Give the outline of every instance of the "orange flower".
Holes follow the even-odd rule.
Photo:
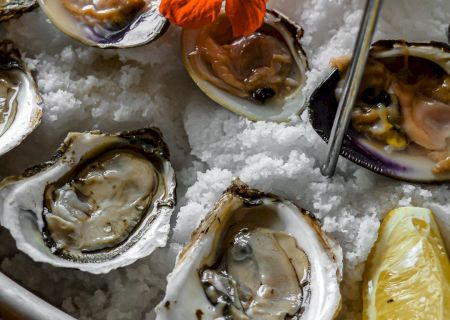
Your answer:
[[[199,28],[215,21],[221,10],[223,0],[162,0],[160,7],[160,12],[170,21],[185,28]],[[225,10],[233,29],[233,33],[235,37],[244,36],[249,36],[259,28],[263,23],[266,10],[266,4],[268,0],[226,0]]]

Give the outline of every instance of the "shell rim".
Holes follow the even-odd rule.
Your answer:
[[[34,76],[22,60],[22,56],[19,50],[16,46],[14,42],[8,39],[0,40],[0,70],[9,70],[15,68],[24,73],[33,89],[33,95],[36,103],[29,107],[33,109],[30,113],[31,119],[28,123],[28,125],[25,129],[21,130],[21,134],[16,137],[10,145],[1,152],[0,156],[4,155],[20,145],[41,123],[45,105]]]

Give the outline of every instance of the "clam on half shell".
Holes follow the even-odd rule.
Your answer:
[[[12,18],[20,16],[24,12],[34,9],[37,5],[37,0],[0,0],[0,22],[8,20]]]
[[[201,29],[183,30],[182,37],[182,54],[183,62],[190,76],[203,92],[214,101],[233,112],[246,117],[251,120],[288,121],[289,117],[300,112],[304,106],[305,99],[302,93],[308,68],[307,58],[300,43],[304,31],[300,26],[283,14],[275,10],[269,10],[266,14],[263,26],[253,34],[247,37],[235,38],[232,32],[231,26],[225,15],[221,14],[214,24]]]
[[[16,49],[11,41],[5,40],[0,43],[0,156],[4,154],[20,144],[40,123],[42,115],[43,102],[33,77],[21,59],[20,52]]]
[[[382,40],[373,44],[370,51],[368,64],[352,117],[352,122],[343,143],[341,154],[352,161],[377,173],[402,180],[416,182],[450,182],[450,48],[447,44],[435,42],[425,43],[409,43],[402,40]],[[338,94],[343,82],[340,72],[334,68],[330,74],[312,95],[308,104],[311,124],[317,133],[327,142],[329,137],[338,105]],[[378,73],[372,77],[367,71]]]
[[[88,45],[103,48],[123,48],[140,46],[148,43],[156,39],[166,31],[169,25],[167,19],[160,14],[159,9],[160,0],[120,0],[116,1],[104,0],[38,0],[41,7],[53,24],[62,31],[73,38]]]
[[[157,320],[168,320],[259,319],[296,319],[323,320],[334,319],[340,309],[341,299],[339,286],[342,269],[342,251],[339,245],[324,233],[317,222],[309,213],[289,202],[271,194],[266,194],[249,188],[237,179],[224,194],[194,233],[191,240],[180,253],[173,271],[168,277],[168,283],[165,296],[156,309]]]
[[[135,261],[152,253],[156,248],[165,246],[170,228],[170,217],[175,205],[175,176],[168,157],[168,150],[158,129],[150,128],[116,134],[106,134],[96,131],[85,133],[69,133],[64,142],[52,160],[27,170],[22,176],[7,178],[0,183],[0,223],[9,230],[16,241],[17,247],[36,261],[45,262],[61,267],[75,268],[92,273],[106,273],[113,269],[131,264]]]

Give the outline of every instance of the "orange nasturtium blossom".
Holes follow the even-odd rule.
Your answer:
[[[221,11],[222,2],[226,1],[225,8],[225,12],[231,23],[233,31],[234,37],[248,36],[257,30],[263,23],[266,10],[266,6],[267,0],[162,0],[160,7],[160,12],[171,22],[185,28],[192,29],[199,28],[214,22]]]

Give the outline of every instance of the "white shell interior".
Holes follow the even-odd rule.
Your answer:
[[[165,246],[170,228],[170,217],[173,210],[163,205],[157,205],[152,208],[152,212],[148,213],[140,225],[144,225],[150,218],[150,227],[145,230],[145,234],[138,235],[139,229],[132,234],[127,241],[134,237],[138,237],[136,242],[120,254],[108,260],[91,262],[70,261],[54,254],[43,240],[42,233],[44,222],[42,214],[44,202],[44,192],[47,185],[55,182],[73,169],[73,168],[87,152],[99,147],[104,147],[110,144],[117,143],[118,136],[87,133],[70,133],[67,137],[65,143],[71,142],[64,155],[49,167],[30,177],[11,181],[7,180],[0,187],[0,224],[9,229],[16,242],[18,249],[24,252],[36,261],[49,263],[55,266],[73,268],[97,274],[106,273],[113,269],[131,264],[140,258],[147,256],[157,248]],[[174,185],[174,171],[167,160],[163,169],[166,176],[169,191]],[[174,195],[169,192],[154,200],[161,204],[172,199]]]
[[[275,201],[269,198],[263,198],[263,203],[250,207],[245,207],[241,198],[226,195],[218,206],[208,216],[198,230],[194,239],[182,252],[178,257],[176,265],[173,271],[168,277],[168,283],[165,297],[157,308],[157,320],[199,319],[195,315],[199,309],[203,314],[202,320],[219,319],[221,315],[217,313],[205,294],[200,281],[199,270],[208,265],[214,264],[215,260],[214,254],[221,235],[227,230],[226,226],[232,223],[239,223],[267,228],[274,230],[287,232],[294,237],[299,248],[304,250],[311,264],[311,299],[301,319],[320,320],[333,319],[339,310],[341,297],[339,287],[342,262],[342,251],[333,241],[311,226],[312,219],[301,213],[297,207],[286,201]],[[335,254],[332,259],[330,253]]]
[[[19,84],[19,91],[17,97],[17,112],[13,121],[10,126],[0,137],[0,156],[4,154],[20,144],[40,123],[42,114],[42,99],[37,91],[35,81],[25,71],[18,68],[13,68],[6,70],[0,70],[0,77],[2,77],[2,73],[8,73],[8,77],[15,82]]]

